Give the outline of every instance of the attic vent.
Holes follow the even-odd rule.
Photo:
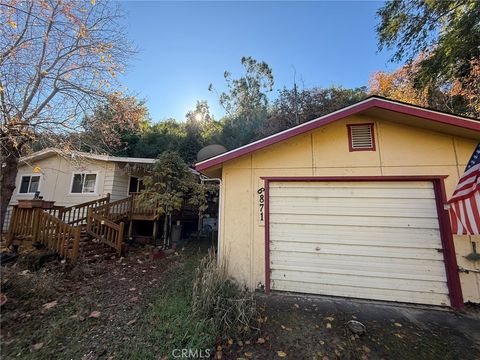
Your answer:
[[[347,125],[348,129],[349,139],[349,145],[350,151],[375,150],[374,131],[373,124],[351,124]]]

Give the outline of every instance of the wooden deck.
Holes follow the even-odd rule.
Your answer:
[[[88,236],[83,238],[82,244],[90,240],[102,243],[114,250],[117,255],[121,255],[125,231],[125,222],[130,222],[130,231],[132,221],[137,220],[157,221],[160,216],[157,204],[149,201],[138,194],[132,194],[124,199],[111,201],[109,193],[106,197],[68,207],[56,206],[47,209],[39,208],[21,208],[16,205],[14,206],[7,236],[7,245],[27,241],[34,243],[40,243],[69,261],[75,261],[79,258],[81,232]]]

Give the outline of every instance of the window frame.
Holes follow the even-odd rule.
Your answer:
[[[364,151],[376,151],[375,127],[375,123],[353,123],[351,124],[347,124],[348,134],[348,140],[349,152]],[[372,146],[368,148],[353,148],[353,146],[352,127],[356,127],[354,126],[369,126],[370,128],[371,133],[372,137]]]
[[[70,185],[69,190],[69,195],[74,196],[98,196],[98,192],[99,172],[97,171],[88,171],[86,172],[74,172],[72,173]],[[78,192],[72,192],[73,184],[75,175],[94,175],[96,176],[95,181],[94,191],[92,192],[83,192],[84,182],[82,185],[82,192],[76,193]]]
[[[36,191],[40,191],[41,190],[42,180],[42,175],[38,173],[25,173],[27,174],[22,174],[19,179],[17,195],[31,195],[36,193],[34,192],[28,192],[30,191],[24,192],[20,192],[22,183],[24,177],[30,177],[29,186],[27,190],[30,190],[31,181],[31,177],[35,176],[39,177],[39,182],[38,187]]]
[[[132,193],[131,191],[130,193],[130,188],[132,177],[137,179],[137,191],[133,193],[139,193],[140,191],[140,182],[144,183],[143,182],[143,178],[136,176],[130,175],[129,178],[128,186],[127,190],[127,194],[128,196],[132,194]]]

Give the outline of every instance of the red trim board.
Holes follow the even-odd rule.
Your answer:
[[[227,161],[231,160],[293,137],[302,134],[344,118],[361,112],[371,108],[378,108],[392,111],[421,118],[428,121],[451,125],[471,130],[480,132],[480,123],[457,116],[401,103],[390,100],[377,97],[371,97],[357,103],[295,127],[238,148],[198,163],[196,165],[196,170],[202,171]]]
[[[434,189],[443,251],[450,301],[453,308],[458,309],[462,308],[464,304],[455,252],[455,248],[448,215],[448,211],[443,208],[447,201],[444,183],[444,179],[448,176],[440,175],[435,176],[427,175],[424,176],[361,176],[317,177],[262,177],[265,183],[265,284],[265,293],[270,294],[270,219],[269,196],[269,187],[271,182],[318,182],[363,181],[432,181]]]

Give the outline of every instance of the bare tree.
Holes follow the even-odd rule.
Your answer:
[[[1,125],[0,129],[1,169],[1,225],[15,186],[18,161],[36,139],[49,139],[64,147],[70,146],[67,139],[71,139],[71,132],[78,129],[84,116],[96,105],[109,98],[120,95],[117,77],[126,68],[127,60],[134,50],[127,40],[120,21],[122,14],[118,6],[104,1],[48,0],[11,0],[0,3],[0,88]]]

